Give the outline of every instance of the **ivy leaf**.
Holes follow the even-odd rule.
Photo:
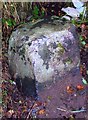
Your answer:
[[[11,19],[12,18],[6,19],[2,18],[2,23],[5,24],[5,23],[10,27],[17,25],[16,24],[15,20]]]
[[[35,5],[33,12],[32,13],[35,18],[38,18],[39,10],[40,9],[36,6]]]
[[[74,19],[73,18],[71,22],[73,23],[71,24],[76,24],[76,20]]]
[[[16,23],[13,19],[7,19],[6,22],[9,27],[11,27],[17,24]]]
[[[81,42],[82,45],[86,45],[86,42],[84,41]]]
[[[79,36],[80,41],[83,41],[83,38],[80,34],[80,38]]]
[[[44,12],[45,13],[43,9],[42,11],[42,16],[44,16]]]
[[[2,23],[4,24],[6,21],[6,19],[2,18]]]
[[[7,21],[6,22],[9,27],[13,26],[12,25],[12,20],[11,19],[7,19]]]

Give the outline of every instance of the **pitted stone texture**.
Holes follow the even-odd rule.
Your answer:
[[[77,74],[73,72],[79,69],[79,63],[80,58],[78,44],[78,38],[76,32],[75,27],[67,23],[68,24],[62,25],[60,22],[58,25],[50,21],[51,22],[41,22],[34,25],[26,24],[23,26],[16,29],[12,34],[9,41],[9,52],[8,50],[9,56],[9,62],[10,68],[12,72],[12,75],[17,74],[20,78],[24,79],[25,77],[29,78],[34,79],[37,81],[39,89],[41,86],[46,87],[54,82],[62,79],[64,75],[71,74],[75,75]]]

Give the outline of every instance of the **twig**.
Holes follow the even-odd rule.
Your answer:
[[[66,111],[68,110],[66,110],[61,108],[57,108],[57,109],[65,112]]]
[[[57,108],[58,110],[66,112],[67,111],[71,113],[76,113],[85,112],[87,110],[85,109],[77,110],[73,111],[61,108]]]
[[[87,110],[84,109],[80,109],[82,110],[72,111],[70,112],[72,113],[76,113],[85,112]]]
[[[28,120],[30,115],[32,111],[32,109],[35,105],[35,102],[34,102],[31,108],[31,109],[28,114],[26,120]]]

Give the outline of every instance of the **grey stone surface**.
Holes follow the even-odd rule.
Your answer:
[[[17,29],[13,31],[11,36],[9,40],[9,48],[8,52],[9,56],[9,63],[10,69],[12,76],[16,79],[18,86],[25,94],[26,95],[31,95],[35,96],[36,94],[36,86],[39,91],[46,89],[49,86],[58,81],[63,79],[64,76],[68,74],[72,74],[73,76],[77,75],[76,73],[77,69],[79,72],[79,67],[80,59],[78,43],[78,38],[75,27],[69,23],[65,23],[65,24],[59,22],[59,23],[55,21],[41,21],[43,22],[39,22],[33,25],[29,23],[26,24],[18,27]]]

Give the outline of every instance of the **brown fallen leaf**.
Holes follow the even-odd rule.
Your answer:
[[[82,85],[77,85],[77,90],[83,90],[84,88],[84,86]]]
[[[11,117],[14,112],[13,110],[9,110],[6,114],[7,118],[11,118]]]
[[[42,109],[38,111],[38,114],[41,115],[45,114],[45,110],[43,109]]]
[[[67,86],[67,93],[73,93],[74,91],[71,86]]]

